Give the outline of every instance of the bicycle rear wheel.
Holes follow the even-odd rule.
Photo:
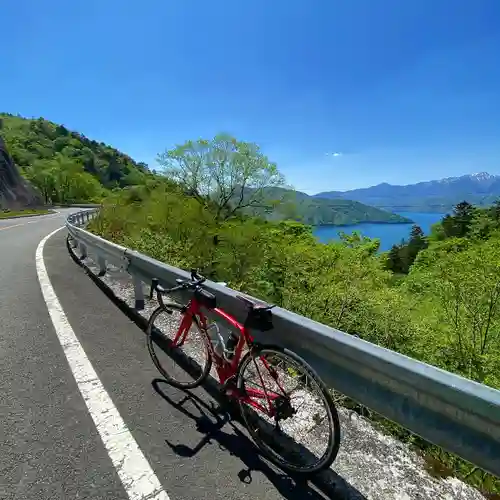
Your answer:
[[[212,365],[212,359],[207,344],[206,336],[194,319],[185,314],[184,307],[174,303],[166,303],[164,307],[160,306],[152,314],[147,325],[147,346],[152,359],[156,367],[170,385],[179,388],[187,389],[197,387],[205,380],[209,373]]]
[[[244,423],[255,442],[272,461],[288,471],[303,473],[313,473],[329,467],[337,456],[340,444],[340,422],[332,397],[324,383],[310,366],[296,354],[284,348],[272,346],[263,346],[250,352],[242,359],[237,376],[237,386],[240,392],[254,403],[259,404],[275,412],[271,418],[267,413],[240,399],[239,403]],[[255,390],[274,399],[270,402],[265,398],[257,398]]]

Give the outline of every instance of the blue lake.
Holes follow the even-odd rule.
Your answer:
[[[385,251],[389,250],[393,244],[398,244],[404,239],[408,239],[413,224],[394,224],[372,223],[362,223],[359,224],[343,226],[334,226],[330,225],[324,226],[318,226],[314,228],[314,233],[318,240],[324,243],[334,240],[340,239],[338,233],[343,232],[349,234],[355,231],[359,231],[363,236],[380,239],[380,250]],[[406,217],[412,220],[416,224],[421,227],[426,235],[430,233],[431,226],[435,223],[440,221],[444,215],[439,213],[428,213],[398,212],[398,214]]]

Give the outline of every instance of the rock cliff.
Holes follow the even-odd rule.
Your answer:
[[[0,118],[0,208],[20,208],[28,206],[37,206],[42,205],[41,199],[34,189],[23,179],[7,150],[5,143],[1,136],[2,128],[2,122]]]

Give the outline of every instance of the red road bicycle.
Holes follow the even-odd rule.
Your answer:
[[[299,356],[285,348],[255,342],[249,329],[264,331],[272,329],[272,306],[256,303],[243,296],[237,296],[247,307],[247,317],[243,324],[217,306],[216,297],[202,286],[205,279],[192,269],[191,280],[179,280],[176,287],[166,289],[159,285],[158,280],[153,280],[150,297],[156,292],[159,305],[149,319],[147,330],[147,345],[154,364],[170,385],[184,389],[196,388],[205,380],[214,364],[222,389],[228,397],[238,402],[244,424],[257,445],[272,461],[288,471],[304,473],[312,473],[329,467],[337,456],[340,443],[340,422],[331,394],[316,372]],[[187,290],[193,293],[187,305],[163,301],[163,295]],[[209,319],[205,311],[212,317],[222,320],[232,331],[227,342],[221,337],[218,323]],[[290,432],[298,433],[298,437],[287,436]]]

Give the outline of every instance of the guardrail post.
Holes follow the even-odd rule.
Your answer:
[[[87,223],[89,222],[90,218],[90,214],[87,210],[86,215]]]
[[[76,248],[78,244],[77,240],[71,236],[70,237],[70,244],[72,248]]]
[[[99,273],[98,276],[103,276],[105,275],[107,270],[106,261],[104,257],[100,256],[98,256]]]
[[[135,276],[133,276],[133,280],[135,296],[135,309],[138,310],[143,310],[145,305],[144,295],[142,281],[138,278]]]
[[[80,243],[80,254],[81,252],[80,260],[87,258],[87,249],[85,244],[81,242]]]

